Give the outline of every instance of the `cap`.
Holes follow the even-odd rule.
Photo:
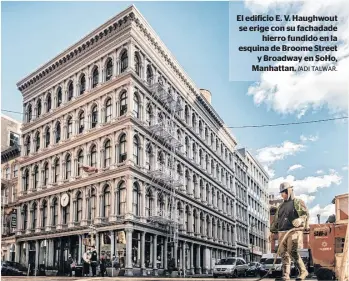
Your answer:
[[[284,192],[283,191],[288,189],[289,188],[293,188],[293,186],[291,186],[291,184],[287,182],[283,182],[282,184],[281,182],[279,189],[280,193]]]

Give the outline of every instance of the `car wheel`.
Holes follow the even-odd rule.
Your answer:
[[[238,273],[236,269],[235,271],[234,269],[233,278],[237,278],[238,277]]]

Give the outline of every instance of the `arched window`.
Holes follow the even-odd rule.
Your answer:
[[[82,218],[82,209],[83,201],[82,194],[80,191],[77,195],[76,200],[77,198],[76,203],[76,212],[75,221],[77,222],[81,222]]]
[[[32,107],[30,103],[27,110],[28,114],[27,119],[27,122],[30,122],[32,119]]]
[[[85,120],[84,116],[84,112],[81,112],[79,115],[79,134],[83,133],[84,129]]]
[[[95,128],[98,122],[98,110],[97,105],[94,105],[92,109],[91,120],[92,124],[91,122],[91,128]]]
[[[106,65],[106,75],[105,80],[108,81],[110,80],[113,74],[113,63],[112,59],[109,59]]]
[[[140,148],[139,141],[137,137],[134,137],[133,140],[133,160],[136,165],[139,165],[140,163],[140,159],[139,154]]]
[[[126,185],[124,181],[122,181],[119,185],[117,193],[117,214],[120,215],[124,215],[126,210]]]
[[[154,159],[152,148],[153,147],[149,144],[147,145],[146,156],[146,168],[150,171],[152,170]]]
[[[84,94],[85,90],[86,90],[86,79],[84,74],[83,74],[80,79],[80,95]]]
[[[164,194],[159,194],[158,196],[157,205],[158,215],[160,216],[164,216],[165,208],[165,201],[163,195]]]
[[[62,213],[63,211],[62,218],[62,224],[66,225],[66,223],[67,225],[70,218],[70,204],[71,204],[70,202],[67,206],[62,208]]]
[[[31,140],[30,136],[27,136],[25,143],[26,145],[26,155],[29,155],[30,154],[31,144]]]
[[[32,221],[31,229],[35,229],[37,225],[37,204],[35,203],[33,203],[32,208],[32,219],[31,223]]]
[[[98,67],[96,67],[93,72],[92,77],[92,88],[94,88],[98,85],[99,79],[99,72]]]
[[[35,138],[35,151],[38,152],[40,148],[40,138],[41,140],[40,135],[40,134],[41,133],[37,132]]]
[[[59,143],[59,142],[61,139],[61,127],[60,122],[57,122],[55,129],[56,130],[56,134],[55,143]]]
[[[49,167],[48,163],[45,163],[44,168],[44,180],[43,178],[44,182],[44,186],[47,186],[49,182]]]
[[[18,177],[18,166],[16,163],[13,168],[13,176],[14,178]]]
[[[94,145],[91,147],[90,154],[90,166],[93,167],[97,167],[97,150],[96,145]]]
[[[54,181],[52,182],[56,183],[58,182],[60,174],[60,165],[58,157],[56,160],[55,158],[53,169],[54,169],[53,174],[54,172],[54,179],[53,179]]]
[[[47,223],[47,215],[48,211],[47,202],[45,199],[42,204],[42,227],[46,227]]]
[[[202,157],[203,159],[202,155],[202,151],[200,148],[199,153],[199,162],[200,168],[202,165]]]
[[[140,76],[141,70],[141,64],[140,59],[138,53],[135,53],[134,57],[135,69],[137,75]]]
[[[205,140],[207,143],[209,134],[208,131],[208,130],[209,129],[205,128]]]
[[[46,112],[49,112],[51,110],[52,106],[52,100],[50,92],[47,96],[46,101],[47,103],[46,108]]]
[[[104,145],[104,167],[109,167],[111,163],[111,144],[110,140],[107,140]]]
[[[67,155],[66,159],[65,174],[65,179],[70,179],[71,175],[71,156],[69,155]]]
[[[134,106],[133,113],[136,118],[140,118],[140,104],[138,95],[135,93],[134,92],[133,100]]]
[[[42,108],[41,99],[39,99],[37,103],[37,117],[39,117],[40,116],[42,112]]]
[[[128,56],[127,51],[124,51],[121,56],[120,60],[121,64],[121,73],[125,72],[128,67]]]
[[[151,85],[153,81],[153,73],[152,69],[150,65],[147,65],[146,76],[147,82]]]
[[[61,107],[60,106],[62,102],[62,91],[60,87],[59,88],[57,92],[57,107]]]
[[[153,122],[152,121],[153,117],[153,113],[152,106],[148,104],[146,111],[146,121],[149,127],[150,126],[151,126]]]
[[[140,195],[139,186],[137,182],[133,184],[133,197],[132,206],[133,214],[136,216],[140,216]]]
[[[84,162],[84,155],[82,150],[80,150],[78,154],[78,168],[77,175],[80,176],[82,175],[82,166]]]
[[[200,119],[199,124],[199,133],[200,137],[203,137],[203,129],[202,122]]]
[[[110,189],[109,185],[107,185],[104,187],[103,196],[103,212],[102,217],[107,218],[108,218],[111,213],[110,210],[111,203],[110,196]]]
[[[185,107],[185,120],[186,124],[189,124],[190,119],[189,114],[189,110],[187,104]]]
[[[72,135],[73,130],[72,125],[73,127],[72,117],[69,117],[67,121],[67,139],[69,139]]]
[[[185,153],[186,157],[189,157],[189,152],[190,148],[189,139],[187,136],[185,139]]]
[[[74,93],[74,89],[73,82],[70,82],[68,88],[68,101],[70,101],[73,97]]]
[[[52,207],[52,226],[56,226],[58,223],[58,202],[57,198],[54,198],[52,204],[53,202]]]
[[[90,205],[89,209],[90,209],[89,215],[89,219],[92,220],[96,217],[96,209],[97,211],[96,204],[96,199],[97,201],[96,193],[95,189],[92,189],[91,192],[89,200],[88,198],[89,202],[89,207]]]
[[[50,140],[51,136],[50,133],[50,129],[48,126],[45,131],[45,147],[48,147],[50,144]]]
[[[196,124],[197,126],[196,122],[196,118],[195,114],[192,114],[192,127],[195,132],[196,132]]]
[[[121,163],[125,161],[126,161],[127,156],[126,147],[126,135],[124,134],[120,137],[119,150],[119,163]]]
[[[23,189],[24,191],[28,191],[29,187],[29,171],[27,168],[24,173],[23,182]]]
[[[187,232],[188,232],[190,231],[189,227],[190,215],[189,207],[187,206],[186,205],[185,212],[185,227]]]
[[[112,102],[110,98],[106,101],[105,106],[105,122],[110,122],[112,117]]]
[[[197,151],[195,143],[193,143],[192,147],[193,159],[195,163],[197,160]]]
[[[127,94],[125,90],[120,96],[120,116],[122,116],[126,114],[127,110]]]
[[[146,194],[145,203],[145,215],[146,217],[150,217],[152,215],[152,211],[151,211],[153,207],[153,196],[151,190],[152,189],[148,189]]]
[[[35,166],[34,171],[34,184],[33,189],[37,190],[36,189],[38,188],[39,184],[39,171],[38,166]]]
[[[28,206],[26,205],[24,205],[22,210],[23,226],[23,230],[26,230],[28,227]]]

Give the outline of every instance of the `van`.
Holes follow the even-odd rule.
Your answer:
[[[276,255],[275,253],[269,253],[267,254],[263,254],[260,260],[261,265],[262,264],[268,259],[274,259]]]

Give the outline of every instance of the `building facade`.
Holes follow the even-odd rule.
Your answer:
[[[1,261],[8,260],[14,261],[16,249],[15,240],[15,236],[17,224],[17,211],[16,204],[18,192],[18,184],[19,164],[20,148],[19,144],[20,136],[20,129],[21,123],[7,116],[2,115],[1,127],[2,133],[1,170],[2,174],[1,181],[1,219],[2,223],[1,234]]]
[[[95,244],[99,255],[118,256],[126,275],[158,275],[168,268],[168,260],[173,259],[176,268],[184,270],[186,274],[209,273],[217,259],[236,255],[248,258],[247,165],[243,156],[235,150],[236,141],[210,104],[210,93],[196,87],[136,8],[131,6],[21,81],[17,85],[24,98],[23,142],[18,213],[16,259],[25,264],[52,266],[65,273],[64,263],[70,253],[79,263],[88,245]],[[165,179],[169,175],[170,185]]]

